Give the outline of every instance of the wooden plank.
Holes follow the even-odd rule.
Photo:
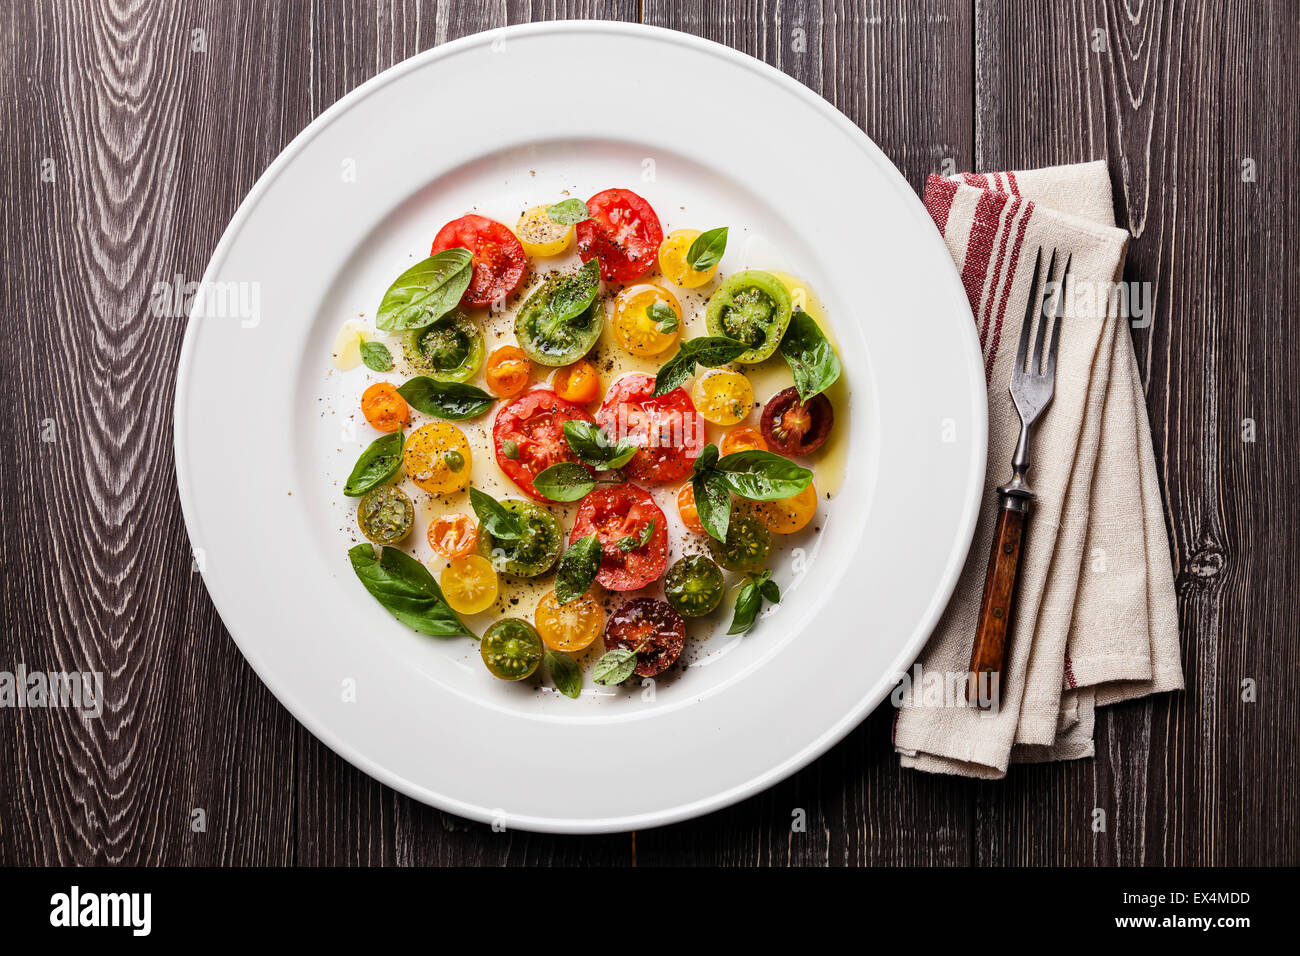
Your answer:
[[[0,861],[7,863],[278,863],[292,860],[290,813],[293,722],[251,672],[223,630],[193,569],[174,485],[171,405],[184,319],[150,311],[154,283],[198,280],[217,237],[254,178],[305,120],[305,88],[293,72],[261,76],[243,67],[305,44],[305,22],[273,1],[232,9],[221,3],[155,2],[125,15],[105,2],[7,4],[0,25],[7,64],[0,79],[8,160],[3,169],[5,294],[3,470],[6,493],[0,497],[0,544],[4,573],[0,658],[7,669],[98,670],[105,674],[106,705],[102,718],[84,720],[69,710],[6,711],[0,722],[0,819]],[[206,833],[190,829],[196,807],[206,812]]]
[[[1271,104],[1295,103],[1300,16],[1290,4],[1131,4],[1103,2],[1015,7],[980,0],[976,7],[978,156],[982,168],[1002,170],[1108,157],[1120,221],[1133,235],[1125,279],[1155,284],[1154,325],[1132,332],[1143,370],[1177,573],[1188,691],[1101,711],[1096,762],[1020,770],[1004,785],[981,790],[978,855],[981,862],[1072,862],[1169,865],[1255,863],[1297,859],[1296,780],[1287,763],[1297,743],[1297,620],[1291,609],[1296,571],[1299,472],[1294,452],[1298,387],[1290,371],[1295,350],[1281,330],[1297,291],[1294,236],[1300,201],[1285,172],[1296,154],[1298,127],[1293,109],[1284,118]],[[1242,680],[1262,685],[1258,704],[1240,701]],[[1106,812],[1107,831],[1093,833],[1093,808]],[[1246,417],[1257,422],[1257,440],[1242,441]],[[1242,181],[1248,158],[1259,178]]]

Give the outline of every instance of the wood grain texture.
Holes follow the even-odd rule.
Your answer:
[[[868,2],[360,0],[41,0],[0,10],[0,129],[8,158],[0,174],[4,388],[0,388],[0,668],[103,669],[109,688],[104,718],[85,721],[64,710],[0,710],[0,863],[939,865],[969,863],[1223,864],[1300,861],[1294,754],[1300,744],[1300,624],[1291,607],[1300,569],[1300,462],[1295,454],[1300,385],[1293,373],[1300,194],[1288,167],[1300,151],[1300,14],[1293,3],[1123,3]],[[635,834],[580,839],[497,832],[414,803],[357,772],[298,726],[257,679],[226,635],[193,568],[172,477],[171,408],[183,320],[150,310],[155,283],[197,279],[237,205],[269,162],[311,119],[359,83],[418,51],[472,32],[530,20],[593,17],[640,20],[721,41],[767,61],[820,93],[866,130],[918,189],[929,172],[1015,168],[1107,157],[1116,187],[1117,214],[1133,235],[1126,278],[1154,284],[1154,323],[1133,333],[1145,381],[1178,581],[1188,691],[1100,711],[1096,760],[1015,769],[1005,782],[979,783],[901,772],[889,743],[888,704],[812,766],[761,795],[697,821]],[[206,811],[206,832],[190,829],[194,808]],[[1257,682],[1257,702],[1242,702],[1245,679]]]

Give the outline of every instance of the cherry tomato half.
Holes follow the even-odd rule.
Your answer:
[[[471,479],[472,457],[467,438],[459,428],[447,422],[438,421],[426,424],[412,432],[404,447],[403,462],[409,477],[421,489],[434,495],[459,491],[468,486]]]
[[[748,426],[743,426],[729,431],[723,438],[720,444],[719,449],[722,456],[746,450],[769,450],[768,446],[761,433],[758,429]]]
[[[451,560],[440,576],[441,589],[448,605],[457,613],[471,615],[487,610],[497,599],[499,587],[497,573],[489,560],[477,554],[471,554]]]
[[[485,371],[485,378],[490,389],[500,397],[512,397],[522,392],[528,383],[531,373],[531,361],[523,350],[515,346],[501,346],[493,351],[489,357]]]
[[[592,644],[603,628],[604,615],[599,601],[589,592],[565,604],[560,604],[554,591],[550,591],[541,599],[534,613],[536,629],[547,646],[558,651],[571,653],[583,650]]]
[[[531,624],[516,618],[505,618],[494,623],[482,636],[480,650],[481,656],[490,673],[503,680],[522,680],[536,671],[544,656],[545,648],[541,639]]]
[[[693,484],[688,481],[679,490],[677,497],[677,505],[680,517],[688,529],[699,534],[707,533],[699,518],[694,496]]]
[[[595,533],[603,551],[596,582],[609,590],[628,591],[643,587],[662,576],[667,563],[667,533],[666,518],[649,493],[636,485],[627,484],[598,487],[583,499],[576,515],[570,543]],[[652,520],[654,527],[644,547],[638,544]]]
[[[465,556],[473,551],[477,542],[478,533],[476,524],[468,515],[460,513],[441,515],[431,522],[427,531],[427,538],[432,549],[442,557],[449,559]]]
[[[614,188],[597,193],[586,202],[591,218],[576,225],[577,247],[583,263],[597,257],[600,261],[601,275],[606,281],[629,282],[648,272],[654,266],[663,236],[661,224],[653,209],[643,198],[629,190]]]
[[[655,677],[676,662],[684,646],[686,633],[685,623],[680,615],[666,602],[649,598],[636,598],[623,605],[612,615],[606,628],[604,644],[607,651],[622,648],[636,651],[637,661],[635,673],[643,677]]]
[[[557,395],[564,400],[580,404],[588,404],[596,400],[600,393],[600,378],[594,366],[589,361],[581,360],[573,364],[559,369],[552,378],[552,385]]]
[[[786,498],[757,502],[755,509],[757,515],[772,532],[783,534],[790,534],[800,531],[811,521],[817,510],[818,498],[815,486],[810,483],[804,490]]]
[[[431,255],[456,247],[468,249],[473,256],[471,281],[461,301],[466,305],[483,307],[505,298],[515,291],[522,281],[527,264],[527,258],[517,237],[503,224],[479,215],[469,214],[446,224],[437,234],[431,249]]]
[[[409,406],[393,385],[387,382],[371,384],[363,393],[361,399],[361,409],[368,423],[380,432],[394,432],[405,426],[409,419]]]
[[[621,377],[611,386],[596,419],[614,440],[627,439],[640,447],[625,469],[630,478],[654,482],[674,481],[688,476],[706,441],[704,419],[696,410],[689,395],[680,387],[660,397],[653,397],[654,377],[633,372]]]
[[[536,389],[525,394],[500,409],[494,422],[493,435],[496,458],[499,466],[525,493],[539,501],[548,501],[534,488],[533,479],[546,468],[561,461],[578,461],[563,433],[563,423],[570,420],[592,421],[592,417],[580,406],[559,398],[552,390]],[[512,443],[507,454],[507,441]]]
[[[764,438],[773,449],[788,456],[800,456],[809,454],[822,446],[828,438],[834,419],[832,406],[824,395],[819,394],[806,404],[800,401],[796,387],[789,387],[778,393],[767,403],[760,420]]]

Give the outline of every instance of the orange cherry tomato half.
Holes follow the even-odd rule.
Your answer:
[[[509,397],[520,394],[528,383],[531,373],[531,363],[526,353],[520,348],[513,346],[501,346],[493,351],[487,361],[485,375],[489,388],[500,397]]]
[[[596,400],[600,395],[600,378],[595,368],[589,361],[582,360],[560,369],[556,372],[552,381],[552,386],[557,395],[564,400],[580,404],[587,404]]]
[[[478,539],[477,525],[467,514],[455,513],[438,517],[430,524],[427,533],[429,543],[433,550],[444,558],[451,559],[462,557],[474,551]]]
[[[409,406],[393,385],[386,382],[370,385],[363,393],[361,399],[361,409],[368,423],[380,432],[395,432],[402,428],[409,420]]]
[[[696,507],[692,483],[688,482],[680,488],[677,497],[677,506],[681,519],[688,529],[696,533],[705,534],[705,530],[699,519],[698,512]]]
[[[725,455],[748,450],[770,450],[759,429],[747,426],[743,426],[732,430],[723,437],[720,446],[720,454]]]

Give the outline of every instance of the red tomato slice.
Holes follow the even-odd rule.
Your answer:
[[[667,566],[667,524],[664,514],[647,491],[630,483],[598,487],[583,499],[576,516],[570,544],[595,532],[602,547],[601,565],[595,581],[602,586],[613,591],[628,591],[643,587],[662,576]],[[618,543],[629,537],[638,542],[653,519],[655,527],[646,545],[625,550]]]
[[[705,420],[696,410],[688,393],[680,387],[660,397],[653,397],[654,379],[646,374],[634,373],[622,376],[611,386],[596,419],[614,440],[626,438],[641,447],[625,468],[631,478],[654,482],[677,481],[691,474],[694,463],[706,443]]]
[[[659,219],[648,202],[629,190],[615,188],[597,193],[587,201],[588,212],[592,218],[576,224],[577,249],[584,264],[594,257],[599,258],[602,278],[608,281],[628,282],[648,272],[656,264],[659,247],[664,239]]]
[[[559,398],[554,392],[546,389],[538,389],[526,393],[501,408],[494,421],[493,432],[496,459],[500,468],[529,496],[540,501],[548,501],[538,493],[532,482],[543,469],[562,461],[577,461],[563,433],[563,422],[574,419],[591,422],[593,417],[581,407]],[[517,457],[506,456],[505,445],[508,440],[514,443]]]
[[[431,249],[431,255],[453,248],[465,248],[473,254],[473,274],[469,285],[461,301],[464,305],[483,307],[508,296],[519,287],[527,267],[527,257],[520,242],[510,229],[503,224],[479,215],[469,214],[448,223],[437,233]]]

